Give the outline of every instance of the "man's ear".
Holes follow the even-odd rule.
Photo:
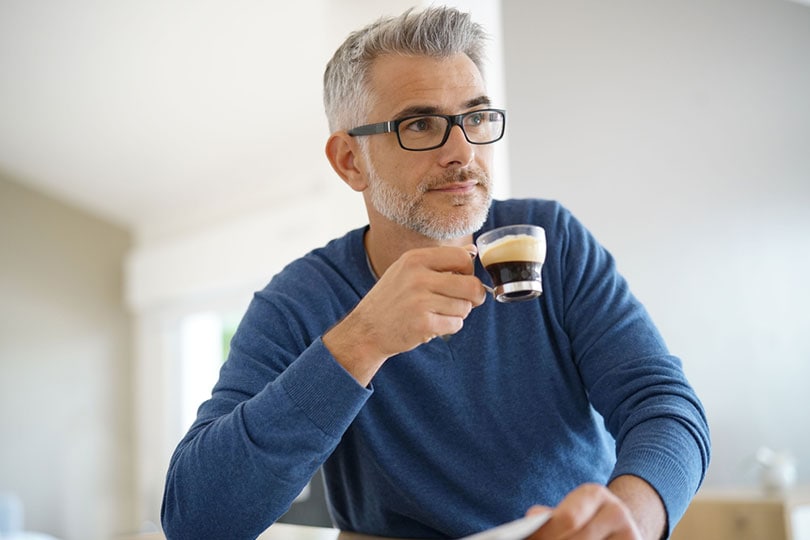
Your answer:
[[[359,149],[355,140],[344,131],[332,133],[326,144],[325,151],[327,157],[332,167],[339,176],[354,190],[360,192],[364,191],[368,185],[365,175],[358,166]]]

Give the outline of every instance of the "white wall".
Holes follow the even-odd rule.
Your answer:
[[[672,351],[684,359],[686,371],[705,402],[713,434],[714,453],[707,484],[748,484],[757,481],[751,459],[761,444],[792,451],[799,459],[800,481],[810,482],[810,431],[806,415],[810,408],[810,285],[810,8],[779,0],[590,1],[503,1],[512,195],[554,198],[569,206],[616,256],[632,287],[656,319]]]

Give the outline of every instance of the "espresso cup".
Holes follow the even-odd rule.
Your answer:
[[[534,299],[542,294],[541,270],[546,256],[546,243],[545,232],[542,227],[531,225],[510,225],[491,230],[479,236],[476,243],[480,260],[492,279],[494,296],[497,301],[507,303]]]

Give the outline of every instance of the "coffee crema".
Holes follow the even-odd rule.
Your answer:
[[[507,235],[495,241],[483,248],[479,254],[482,264],[487,267],[497,263],[506,262],[519,262],[517,261],[542,263],[545,258],[545,246],[534,236],[526,234],[519,234],[515,235]]]

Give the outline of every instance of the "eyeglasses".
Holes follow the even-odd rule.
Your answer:
[[[469,143],[480,145],[494,143],[502,138],[505,130],[505,111],[498,109],[483,109],[456,115],[429,114],[409,116],[396,120],[360,126],[346,132],[351,136],[362,136],[395,132],[401,147],[406,150],[415,151],[431,150],[443,146],[448,139],[453,126],[459,126]]]

